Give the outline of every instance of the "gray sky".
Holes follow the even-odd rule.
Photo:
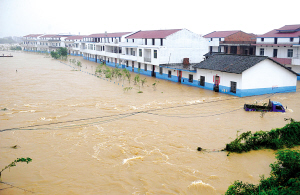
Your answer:
[[[139,30],[178,29],[185,28],[193,32],[204,35],[213,31],[236,30],[241,30],[248,33],[262,34],[274,29],[290,24],[300,24],[299,0],[287,0],[283,1],[265,0],[254,0],[250,1],[234,0],[205,0],[207,1],[185,0],[180,1],[150,0],[148,1],[142,0],[58,0],[0,0],[0,37],[11,36],[22,36],[30,34],[47,34],[66,33],[86,35],[95,33],[112,32],[127,32]]]

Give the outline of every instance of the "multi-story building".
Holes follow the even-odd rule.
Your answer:
[[[50,45],[49,41],[51,38],[52,37],[56,35],[54,34],[46,34],[41,36],[40,35],[39,40],[38,51],[45,53],[50,53],[50,51],[51,51],[49,47]]]
[[[121,59],[125,60],[125,68],[129,70],[143,74],[177,82],[180,82],[183,72],[190,71],[185,67],[183,67],[184,57],[188,62],[194,63],[198,63],[204,59],[203,55],[208,52],[208,48],[207,41],[201,36],[186,29],[174,29],[170,30],[139,31],[126,37],[126,42],[121,44],[124,49],[125,47],[125,53],[121,55]],[[180,63],[182,66],[171,66],[175,63]]]
[[[204,36],[209,42],[209,52],[211,53],[215,52],[220,53],[230,54],[247,55],[255,55],[255,46],[256,36],[253,34],[249,34],[242,31],[215,31],[213,32],[208,34]]]
[[[266,56],[270,57],[274,60],[291,68],[291,69],[299,74],[300,72],[300,24],[296,25],[287,25],[282,27],[278,29],[275,29],[269,32],[262,35],[257,36],[256,43],[256,55],[262,56]],[[298,81],[300,78],[298,75]]]
[[[84,37],[87,37],[84,35],[75,35],[73,36],[67,37],[65,40],[65,45],[68,49],[68,53],[69,55],[78,56],[82,56],[82,52],[80,51],[81,43]]]
[[[38,50],[39,41],[39,37],[43,35],[41,34],[28,34],[30,35],[23,36],[23,41],[21,45],[22,49],[22,50],[26,51],[37,52]]]
[[[108,33],[92,34],[83,38],[83,41],[81,42],[81,46],[80,50],[83,54],[84,59],[100,63],[101,62],[105,62],[107,65],[112,66],[121,66],[122,61],[120,57],[123,51],[122,52],[123,47],[119,44],[126,41],[124,36],[127,36],[131,34],[130,32],[121,32],[119,33]]]
[[[71,36],[73,35],[69,35],[61,34],[62,35],[57,35],[53,36],[48,39],[49,51],[52,52],[50,51],[55,51],[59,49],[61,47],[65,47],[65,39],[66,39]]]

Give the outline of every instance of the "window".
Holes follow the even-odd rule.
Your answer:
[[[290,42],[293,42],[294,40],[294,38],[290,38]]]
[[[139,56],[142,57],[142,49],[139,49]]]
[[[171,78],[172,76],[172,71],[170,69],[168,72],[168,78]]]
[[[264,42],[264,38],[261,38],[261,42]]]
[[[129,64],[127,60],[126,63],[126,67],[129,67]]]
[[[128,55],[128,48],[126,48],[126,55]]]
[[[278,38],[274,38],[274,44],[277,44],[278,40]]]
[[[144,67],[144,71],[147,71],[147,64],[145,64]]]
[[[219,38],[219,41],[221,41],[221,38]]]
[[[160,41],[160,45],[163,46],[163,38],[161,38]]]
[[[200,84],[199,82],[200,86],[205,86],[205,76],[200,76]]]
[[[133,44],[134,43],[134,39],[132,39]]]
[[[142,68],[141,67],[141,65],[139,61],[138,63],[138,69]]]
[[[159,67],[159,74],[163,74],[163,68],[161,67]]]
[[[213,39],[212,37],[210,41],[213,41]]]
[[[293,49],[288,49],[287,52],[287,56],[289,57],[293,57]]]
[[[147,39],[145,39],[145,45],[147,45]]]
[[[157,58],[157,50],[154,50],[154,58]]]
[[[235,93],[236,93],[236,87],[237,83],[232,81],[231,80],[231,85],[230,92]]]
[[[193,83],[193,75],[191,74],[189,74],[189,82]]]
[[[264,56],[264,48],[260,48],[260,56]]]
[[[155,39],[152,39],[152,45],[155,45]]]

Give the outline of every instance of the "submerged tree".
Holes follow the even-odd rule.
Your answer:
[[[26,162],[27,164],[32,161],[32,159],[27,157],[28,158],[17,158],[16,160],[12,162],[0,171],[0,181],[2,181],[1,177],[1,173],[8,168],[10,169],[10,167],[16,166],[16,163],[21,162]]]

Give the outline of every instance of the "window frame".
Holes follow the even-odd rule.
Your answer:
[[[288,57],[292,58],[293,56],[293,49],[288,49],[287,52],[287,57]]]
[[[157,50],[154,50],[153,53],[154,57],[153,55],[154,59],[157,59]]]
[[[260,56],[264,56],[264,48],[260,48]]]

